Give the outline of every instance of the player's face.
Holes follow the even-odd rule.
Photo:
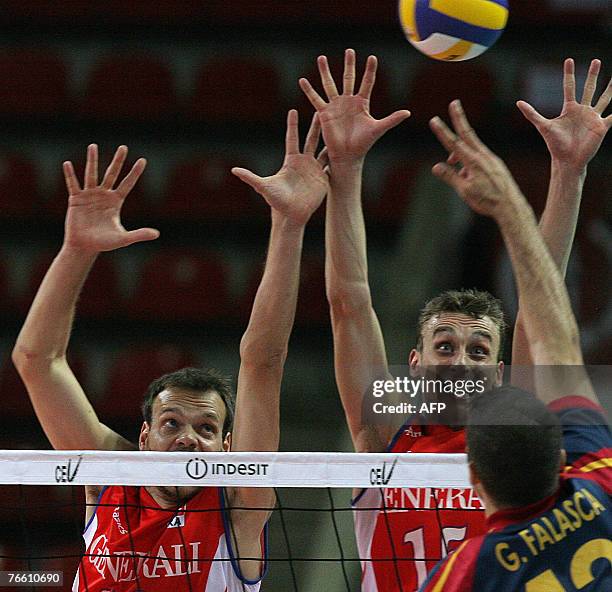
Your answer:
[[[422,375],[426,369],[436,366],[455,366],[470,367],[487,366],[493,374],[490,378],[496,383],[500,383],[503,363],[497,361],[500,345],[500,336],[498,328],[489,316],[478,319],[461,313],[444,312],[431,318],[424,326],[422,332],[422,351],[412,350],[409,359],[410,366],[415,374]]]
[[[151,425],[144,423],[140,435],[140,449],[154,451],[217,452],[229,449],[229,441],[223,432],[226,410],[224,403],[219,394],[214,391],[202,392],[170,387],[158,394],[153,404]]]

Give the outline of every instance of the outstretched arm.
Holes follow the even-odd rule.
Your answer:
[[[362,416],[362,403],[364,395],[375,379],[389,376],[384,342],[378,318],[373,308],[368,280],[366,237],[361,200],[362,173],[365,156],[374,143],[387,131],[400,123],[409,116],[409,111],[398,111],[381,120],[375,120],[369,113],[370,96],[374,85],[377,63],[375,56],[369,56],[359,91],[355,95],[355,52],[349,48],[345,53],[345,59],[342,95],[338,92],[325,56],[318,57],[318,65],[327,100],[322,99],[305,78],[300,79],[300,85],[319,115],[330,164],[330,191],[327,202],[325,239],[326,243],[326,289],[331,315],[334,345],[335,376],[351,435],[356,452],[383,451],[390,440],[392,427],[367,425]]]
[[[523,114],[537,129],[546,143],[551,157],[551,177],[546,205],[539,224],[542,237],[562,275],[565,276],[574,238],[588,164],[596,154],[606,134],[612,125],[612,116],[602,117],[612,98],[612,79],[594,106],[592,105],[601,64],[600,60],[592,60],[580,103],[576,99],[576,88],[573,59],[567,59],[564,64],[564,104],[560,115],[553,119],[545,119],[528,103],[520,101],[516,104]],[[517,367],[532,364],[528,349],[521,303],[519,300],[519,310],[514,330],[512,364]],[[513,377],[514,383],[521,376],[517,372]],[[526,388],[530,386],[520,384]]]
[[[232,440],[232,451],[277,451],[279,443],[279,408],[281,380],[296,308],[304,227],[312,214],[320,205],[328,190],[328,179],[324,170],[325,156],[316,159],[314,154],[319,140],[320,130],[318,118],[314,117],[305,142],[303,154],[299,150],[297,111],[293,110],[288,113],[285,160],[279,172],[270,177],[262,178],[245,169],[235,168],[231,171],[262,195],[272,209],[272,226],[265,270],[254,301],[249,323],[240,345],[241,364],[238,378],[236,411]],[[258,488],[236,488],[231,491],[232,519],[239,557],[257,557],[260,553],[260,535],[271,511],[241,510],[237,508],[273,508],[276,502],[273,490]],[[240,562],[246,577],[259,578],[260,562]]]
[[[431,120],[431,128],[449,153],[454,153],[462,166],[459,172],[446,162],[435,165],[433,172],[455,189],[465,202],[477,213],[494,218],[499,227],[510,256],[523,309],[529,353],[537,366],[568,366],[581,367],[583,363],[577,326],[563,279],[542,238],[533,212],[504,163],[480,141],[466,119],[459,101],[454,101],[449,108],[456,135],[438,117]],[[537,395],[546,402],[571,394],[581,394],[597,401],[585,372],[576,368],[571,385],[557,381],[545,385],[537,380]]]
[[[159,234],[156,230],[145,228],[127,232],[120,223],[120,210],[123,202],[143,172],[146,165],[145,159],[139,159],[123,180],[114,188],[127,155],[127,147],[119,147],[102,181],[98,184],[98,163],[97,146],[92,144],[88,148],[84,187],[81,189],[71,162],[64,163],[64,174],[69,194],[63,245],[48,271],[36,295],[13,350],[13,361],[26,387],[38,418],[51,444],[57,449],[83,449],[126,450],[135,449],[134,445],[101,423],[65,359],[78,295],[97,256],[102,251],[109,251],[137,242],[155,239]],[[74,429],[66,430],[67,418]]]

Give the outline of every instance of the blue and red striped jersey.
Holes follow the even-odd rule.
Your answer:
[[[612,492],[612,435],[600,407],[583,397],[567,397],[553,402],[549,407],[559,416],[563,429],[563,438],[569,464],[561,474],[559,489],[555,494],[528,507],[498,511],[487,519],[488,533],[466,541],[455,551],[437,565],[421,588],[421,592],[600,592],[612,589],[612,505],[609,497]]]

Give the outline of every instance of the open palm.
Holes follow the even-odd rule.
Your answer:
[[[397,111],[378,121],[369,112],[370,98],[375,81],[377,62],[375,56],[369,56],[358,94],[354,94],[355,78],[355,52],[348,48],[345,53],[343,84],[343,94],[339,93],[330,72],[326,56],[320,56],[317,61],[324,90],[328,99],[328,103],[317,93],[307,79],[301,78],[299,82],[302,89],[319,115],[324,140],[329,153],[329,158],[332,163],[339,160],[363,158],[375,142],[387,131],[400,123],[411,114],[405,110]]]
[[[113,189],[127,155],[127,147],[119,146],[106,172],[102,183],[98,184],[98,159],[97,146],[93,144],[88,147],[84,187],[80,187],[71,162],[64,162],[64,174],[69,194],[69,204],[65,224],[65,245],[96,253],[113,250],[138,242],[152,240],[159,236],[159,231],[150,228],[127,231],[120,222],[120,211],[124,201],[145,169],[146,163],[145,159],[139,159],[117,187]]]
[[[581,102],[576,102],[575,89],[574,62],[569,58],[564,65],[564,102],[561,114],[553,119],[548,119],[539,114],[532,106],[522,100],[516,104],[523,114],[537,129],[545,141],[552,157],[577,171],[583,170],[597,152],[605,136],[612,125],[612,115],[605,118],[602,115],[612,99],[612,80],[594,107],[591,105],[601,64],[600,60],[593,60],[590,66]]]
[[[286,146],[285,158],[282,167],[276,174],[266,177],[261,177],[243,168],[233,168],[232,173],[245,182],[262,195],[270,207],[289,219],[300,224],[305,224],[321,204],[329,188],[328,176],[324,169],[327,162],[327,154],[324,149],[316,159],[315,154],[320,135],[320,127],[317,115],[313,119],[304,146],[303,154],[299,151],[298,116],[296,109],[288,112],[287,123]]]

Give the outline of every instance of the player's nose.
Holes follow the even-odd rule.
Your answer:
[[[466,366],[464,356],[458,355],[453,359],[453,363],[445,366],[437,372],[439,376],[445,379],[453,380],[464,379],[468,371]]]
[[[185,429],[176,439],[174,448],[178,451],[189,451],[187,452],[197,451],[199,447],[199,441],[196,434],[190,429]]]
[[[457,351],[455,358],[453,361],[453,366],[457,367],[457,372],[465,372],[465,367],[469,365],[471,361],[468,355],[466,350],[462,349]]]

